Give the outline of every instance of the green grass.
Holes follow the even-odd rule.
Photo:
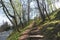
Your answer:
[[[10,37],[9,36],[7,40],[18,40],[19,35],[20,33],[16,31],[14,33],[14,30]]]
[[[18,40],[18,38],[27,28],[28,30],[28,26],[26,27],[23,29],[22,29],[20,33],[17,31],[13,31],[11,35],[6,39],[9,40]]]

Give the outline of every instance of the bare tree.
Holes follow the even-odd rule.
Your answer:
[[[30,19],[29,15],[30,16],[29,12],[30,14],[30,1],[28,0],[28,23]]]
[[[21,17],[19,16],[15,8],[14,8],[12,0],[10,0],[11,6],[12,6],[13,11],[14,15],[11,15],[8,9],[7,8],[4,3],[3,0],[1,0],[1,4],[2,4],[3,10],[8,19],[7,17],[14,26],[14,29],[17,30],[18,32],[21,32],[19,31],[18,26],[19,24],[17,23],[17,17],[19,17],[20,23],[23,23],[21,22]],[[12,19],[9,18],[12,18]],[[12,19],[13,19],[13,20]]]
[[[42,0],[43,10],[43,12],[46,12],[46,15],[50,21],[50,18],[48,14],[46,8],[47,10],[45,0]]]
[[[44,12],[41,12],[45,10],[41,10],[39,3],[39,0],[35,0],[37,1],[37,5],[41,16],[43,22],[44,20],[45,22],[45,16]]]

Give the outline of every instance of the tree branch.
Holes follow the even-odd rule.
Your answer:
[[[14,18],[14,16],[10,14],[8,10],[4,4],[5,3],[1,0],[1,2],[2,6],[6,9],[7,13],[10,17]]]
[[[8,19],[10,20],[11,23],[14,25],[14,23],[12,22],[12,20],[7,16],[10,15],[9,12],[5,6],[2,0],[1,0],[1,4],[2,4],[3,10]],[[6,8],[6,11],[5,11]],[[6,12],[7,11],[7,13]],[[8,14],[8,15],[7,15]]]

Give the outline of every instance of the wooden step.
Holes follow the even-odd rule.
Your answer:
[[[42,35],[30,35],[29,38],[44,38],[44,36]]]
[[[29,35],[28,39],[26,40],[43,40],[44,38],[44,36],[42,35]]]
[[[34,30],[31,30],[29,33],[29,35],[39,35],[40,34],[40,30],[38,29]]]

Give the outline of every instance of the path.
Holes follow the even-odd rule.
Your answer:
[[[18,39],[19,40],[27,40],[33,38],[34,38],[34,39],[35,40],[35,39],[36,38],[40,38],[44,36],[40,35],[39,36],[40,32],[37,32],[40,30],[36,27],[33,28],[34,24],[34,22],[32,22],[29,26],[27,30],[26,29]]]

